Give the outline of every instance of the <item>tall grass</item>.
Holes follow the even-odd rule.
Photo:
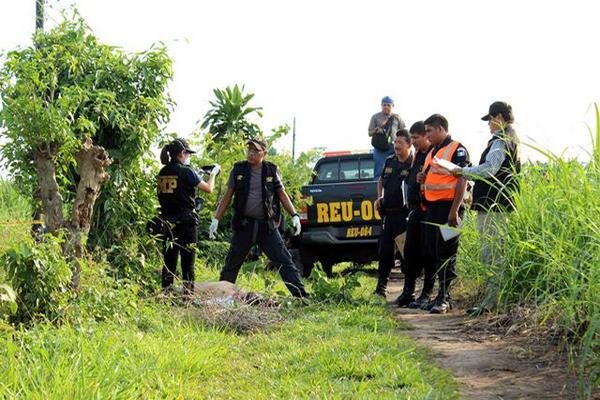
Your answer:
[[[550,153],[544,153],[548,159],[546,164],[528,165],[522,175],[521,190],[516,200],[516,211],[509,214],[499,236],[486,239],[491,241],[500,260],[496,266],[482,265],[477,257],[481,238],[471,231],[463,238],[460,259],[460,266],[463,276],[482,285],[485,297],[497,300],[499,307],[506,310],[516,305],[523,305],[533,308],[538,322],[546,327],[551,327],[572,352],[574,364],[580,377],[580,389],[582,397],[590,398],[593,389],[600,385],[600,114],[596,108],[597,121],[596,136],[592,141],[589,163],[583,164],[575,160],[565,160]],[[487,280],[494,284],[483,284]]]

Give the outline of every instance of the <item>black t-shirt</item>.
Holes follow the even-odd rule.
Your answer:
[[[175,217],[193,212],[195,205],[195,190],[197,186],[201,181],[197,173],[188,166],[183,165],[178,161],[172,161],[160,170],[157,182],[157,191],[162,213],[166,218]]]
[[[396,209],[404,207],[404,202],[402,192],[402,184],[408,177],[412,161],[412,157],[409,156],[405,161],[399,161],[395,155],[387,158],[382,173],[382,177],[384,190],[383,197],[383,209]]]
[[[427,157],[427,155],[431,150],[434,146],[430,146],[429,149],[424,152],[416,151],[413,164],[410,170],[409,175],[406,181],[407,183],[407,192],[409,207],[412,209],[420,207],[421,202],[420,189],[420,185],[417,181],[417,174],[422,171],[423,166]]]

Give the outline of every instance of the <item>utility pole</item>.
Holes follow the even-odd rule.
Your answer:
[[[36,31],[41,30],[43,30],[44,26],[44,4],[45,0],[36,0],[36,21],[35,25],[36,27]]]
[[[292,150],[292,161],[295,161],[295,153],[296,135],[296,119],[294,116],[293,121],[293,125]]]

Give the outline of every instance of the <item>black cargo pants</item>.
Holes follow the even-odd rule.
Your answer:
[[[162,287],[165,288],[173,285],[174,279],[176,275],[178,258],[181,254],[181,261],[182,277],[185,289],[192,290],[195,277],[194,268],[195,254],[195,250],[193,246],[196,242],[197,236],[197,225],[189,223],[178,223],[166,229],[164,233],[165,237],[163,248],[163,252],[164,264],[162,272]]]
[[[457,276],[455,271],[456,259],[459,243],[459,236],[453,238],[445,242],[437,225],[448,224],[448,217],[451,206],[451,202],[443,201],[427,203],[425,231],[428,255],[433,259],[440,287],[438,297],[449,298],[449,293],[450,287],[453,281]],[[462,218],[464,214],[464,210],[460,209],[458,215]]]
[[[225,264],[220,275],[220,280],[223,280],[235,283],[238,273],[252,246],[255,244],[264,252],[271,261],[280,265],[279,272],[285,285],[293,296],[298,297],[305,297],[306,293],[305,289],[300,279],[300,275],[295,266],[291,256],[284,243],[278,230],[269,228],[268,221],[247,218],[242,220],[240,229],[234,230]]]
[[[382,231],[379,240],[378,254],[379,258],[378,273],[378,281],[377,288],[382,290],[386,288],[390,273],[395,261],[395,238],[406,230],[407,209],[401,209],[396,211],[385,211],[385,215],[383,221]]]
[[[405,280],[403,293],[409,294],[413,294],[417,280],[424,272],[424,280],[421,295],[429,297],[434,287],[436,270],[434,262],[426,248],[427,243],[426,238],[425,212],[419,208],[415,208],[410,211],[407,219],[406,238],[404,249],[404,268]]]

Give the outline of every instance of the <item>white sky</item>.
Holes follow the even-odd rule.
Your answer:
[[[600,100],[600,63],[598,25],[599,1],[486,1],[482,0],[398,1],[269,1],[49,0],[47,28],[60,18],[57,10],[75,4],[95,33],[103,42],[135,51],[147,49],[153,42],[164,41],[174,61],[175,76],[169,90],[178,104],[167,129],[187,137],[206,112],[213,97],[212,89],[240,83],[256,95],[253,104],[264,107],[265,116],[258,124],[266,131],[297,118],[297,146],[301,151],[318,145],[330,149],[369,149],[367,126],[371,115],[378,111],[381,97],[389,94],[396,102],[396,110],[409,126],[415,121],[438,111],[449,118],[452,136],[466,145],[474,161],[478,160],[488,138],[487,124],[479,120],[492,101],[505,100],[513,106],[518,129],[523,141],[537,143],[555,152],[571,147],[570,155],[583,155],[582,147],[589,147],[589,135],[585,123],[593,123],[591,104]],[[29,45],[34,25],[35,0],[0,0],[0,50]],[[278,147],[291,149],[291,134]],[[525,149],[525,155],[536,154]]]

